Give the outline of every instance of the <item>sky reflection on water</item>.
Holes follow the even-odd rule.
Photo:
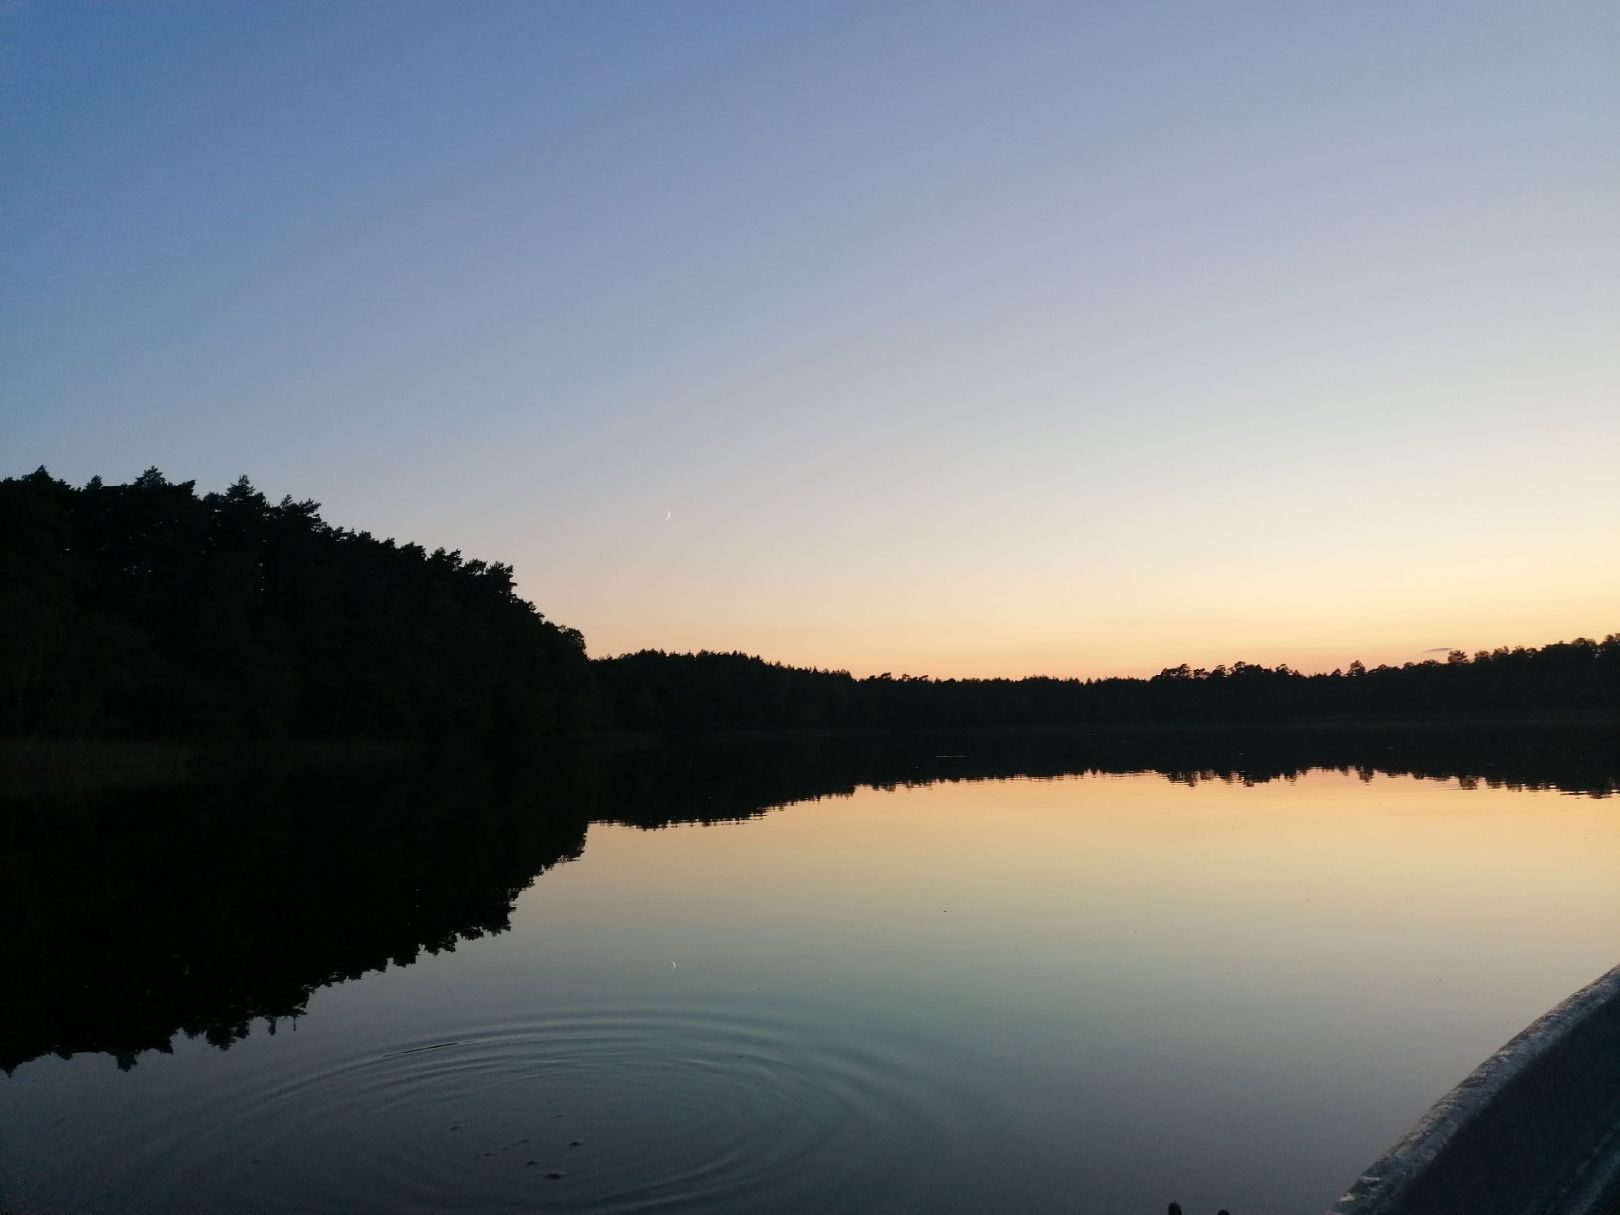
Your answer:
[[[315,992],[303,1017],[219,1051],[189,1040],[120,1074],[103,1055],[32,1061],[0,1084],[0,1193],[24,1209],[235,1210],[700,1210],[742,1204],[775,1210],[1160,1211],[1167,1200],[1244,1212],[1321,1210],[1428,1105],[1526,1022],[1615,963],[1617,801],[1320,771],[1268,783],[1173,783],[1153,774],[957,782],[854,792],[713,826],[590,825],[582,858],[547,872],[516,900],[509,931]]]

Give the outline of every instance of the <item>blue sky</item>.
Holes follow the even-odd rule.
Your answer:
[[[467,4],[95,5],[19,3],[0,11],[0,472],[126,479],[150,465],[214,489],[246,472],[266,493],[319,499],[329,521],[516,563],[521,589],[549,615],[585,631],[591,650],[737,648],[803,664],[935,674],[1095,674],[1244,659],[1321,667],[1620,629],[1620,72],[1620,11],[1610,4]]]

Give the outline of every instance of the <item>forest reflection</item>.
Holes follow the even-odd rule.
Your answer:
[[[743,820],[784,805],[879,788],[1004,778],[1153,772],[1180,784],[1212,780],[1258,784],[1319,770],[1394,775],[1606,797],[1620,787],[1620,734],[1613,727],[1336,729],[1311,728],[1073,733],[782,736],[571,752],[501,765],[437,756],[433,762],[205,782],[93,796],[15,799],[0,806],[0,958],[11,996],[0,1004],[0,1064],[7,1072],[40,1055],[103,1052],[128,1069],[145,1050],[167,1051],[178,1033],[225,1048],[258,1027],[269,1034],[301,1015],[315,990],[508,928],[517,896],[549,868],[582,855],[592,821],[647,827]]]

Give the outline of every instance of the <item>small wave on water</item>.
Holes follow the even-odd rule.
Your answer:
[[[676,1011],[582,1010],[478,1027],[461,1026],[432,1040],[383,1042],[210,1093],[190,1117],[144,1128],[143,1190],[152,1196],[190,1195],[200,1207],[246,1211],[531,1211],[647,1212],[906,1208],[912,1166],[951,1152],[966,1131],[953,1122],[963,1104],[940,1090],[945,1067],[896,1041],[829,1039],[811,1020],[769,1011],[698,1007]]]

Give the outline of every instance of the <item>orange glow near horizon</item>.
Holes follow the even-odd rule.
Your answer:
[[[965,509],[928,525],[909,518],[900,534],[865,530],[854,521],[689,513],[681,522],[652,521],[602,551],[571,550],[561,564],[574,570],[531,589],[548,616],[582,629],[592,656],[641,650],[742,652],[791,666],[937,678],[1149,676],[1182,663],[1205,668],[1242,661],[1323,673],[1359,660],[1370,667],[1421,661],[1454,648],[1469,653],[1620,633],[1620,561],[1592,561],[1592,553],[1614,552],[1609,518],[1571,502],[1567,524],[1547,514],[1540,529],[1501,530],[1498,518],[1440,546],[1408,537],[1398,511],[1369,509],[1356,545],[1312,532],[1313,522],[1226,513],[1227,535],[1203,520],[1175,524],[1175,558],[1159,555],[1169,524],[1155,518],[1066,545],[1061,518],[1046,522],[1023,510],[1001,531],[975,530]],[[1492,556],[1496,541],[1512,542],[1512,560]],[[518,570],[559,565],[538,555]],[[1242,545],[1242,562],[1225,553],[1233,542]]]
[[[857,22],[818,5],[663,5],[623,27],[588,5],[509,5],[445,38],[437,5],[389,18],[401,55],[374,55],[376,14],[365,6],[324,6],[337,58],[313,54],[304,25],[277,5],[201,6],[168,37],[111,6],[11,5],[0,100],[14,172],[0,176],[14,323],[0,326],[0,474],[127,480],[149,466],[215,491],[244,473],[271,498],[314,499],[330,524],[514,566],[518,592],[601,654],[710,649],[865,675],[1110,677],[1246,661],[1313,671],[1605,634],[1620,630],[1620,342],[1617,5],[1509,5],[1447,21],[1397,5],[1254,6],[1235,37],[1210,6],[1044,5],[851,6]],[[264,172],[241,172],[240,139],[269,152]],[[357,96],[412,99],[355,109]]]
[[[1019,679],[1029,677],[1095,679],[1115,677],[1148,678],[1179,664],[1208,669],[1241,661],[1272,667],[1283,664],[1307,674],[1328,673],[1358,660],[1368,668],[1445,660],[1449,650],[1458,649],[1469,655],[1505,647],[1538,648],[1583,637],[1596,641],[1620,631],[1620,611],[1615,611],[1606,623],[1501,637],[1436,627],[1424,633],[1414,626],[1377,635],[1367,644],[1352,646],[1307,641],[1290,645],[1272,643],[1225,645],[1201,636],[1180,644],[1146,638],[1127,644],[1062,645],[1059,641],[999,646],[943,643],[932,647],[910,638],[886,654],[873,655],[869,646],[850,645],[853,661],[825,658],[818,648],[783,637],[775,650],[719,643],[630,647],[615,653],[661,648],[673,653],[698,651],[741,652],[786,666],[848,671],[857,679],[882,674],[924,676],[934,679]],[[592,657],[614,657],[591,645]]]

